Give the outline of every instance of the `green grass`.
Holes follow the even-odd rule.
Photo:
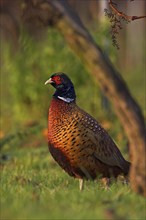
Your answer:
[[[9,154],[9,160],[5,161],[1,159],[1,219],[5,220],[14,219],[108,219],[111,211],[114,219],[145,219],[145,202],[144,198],[132,192],[128,185],[123,185],[120,181],[111,183],[110,190],[105,190],[100,181],[93,182],[89,181],[85,182],[84,190],[80,193],[79,189],[78,180],[68,176],[53,160],[48,151],[47,146],[43,146],[40,148],[24,148],[18,149],[16,148],[12,150],[8,149],[3,150],[3,153]]]

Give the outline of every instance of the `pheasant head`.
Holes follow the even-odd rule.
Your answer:
[[[56,73],[51,76],[50,79],[45,82],[45,86],[47,84],[51,84],[56,90],[53,96],[56,98],[60,99],[68,103],[73,102],[75,101],[76,97],[76,96],[73,84],[71,80],[69,79],[67,75],[61,72],[57,73]]]

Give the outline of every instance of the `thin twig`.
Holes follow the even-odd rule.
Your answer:
[[[111,0],[109,0],[109,5],[113,12],[117,14],[118,16],[123,18],[128,21],[132,21],[143,18],[146,18],[146,16],[129,16],[118,10],[115,6],[116,4]]]

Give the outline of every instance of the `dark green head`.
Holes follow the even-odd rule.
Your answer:
[[[45,85],[49,83],[50,84],[56,89],[56,90],[53,96],[62,100],[69,103],[73,101],[75,101],[76,97],[74,87],[72,82],[68,76],[64,73],[60,72],[56,73],[54,73],[50,78],[50,79],[45,82]]]

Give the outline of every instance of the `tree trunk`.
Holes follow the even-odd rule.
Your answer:
[[[110,100],[113,104],[115,111],[121,122],[127,135],[129,141],[132,164],[130,175],[130,180],[132,189],[138,193],[146,196],[146,188],[145,159],[146,141],[145,136],[146,132],[143,115],[138,105],[132,97],[124,81],[118,72],[117,72],[108,58],[102,51],[98,45],[94,41],[87,30],[83,25],[78,17],[71,8],[66,1],[62,0],[59,1],[55,0],[51,1],[51,0],[42,1],[38,0],[38,7],[46,12],[47,12],[47,16],[42,17],[44,23],[53,25],[56,28],[61,32],[69,46],[71,47],[74,52],[81,60],[90,73],[95,79],[99,85],[102,90]],[[37,0],[32,0],[37,6]]]

